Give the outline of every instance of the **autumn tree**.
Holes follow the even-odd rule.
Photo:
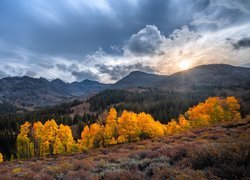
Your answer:
[[[182,115],[180,115],[178,119],[178,123],[182,129],[186,129],[190,127],[190,122]]]
[[[43,140],[46,138],[43,138],[44,134],[44,128],[43,124],[39,121],[33,124],[33,133],[32,131],[33,135],[34,150],[34,154],[36,157],[40,157],[43,153]]]
[[[83,130],[81,134],[81,139],[79,140],[78,141],[79,150],[83,151],[89,149],[90,146],[91,148],[91,138],[89,132],[89,127],[90,126],[86,125]]]
[[[0,153],[0,163],[3,162],[3,156],[1,152]]]
[[[103,134],[104,127],[101,125],[97,123],[95,123],[90,126],[85,126],[83,131],[81,135],[82,140],[78,140],[79,148],[81,150],[88,150],[90,149],[99,147],[104,145],[104,132]]]
[[[91,148],[95,148],[99,147],[104,146],[104,127],[101,125],[97,123],[95,123],[91,125],[90,128],[89,135],[90,133],[91,139]]]
[[[171,135],[177,133],[181,131],[181,127],[175,120],[171,120],[171,122],[169,122],[166,126],[166,133],[167,135]]]
[[[139,140],[140,130],[138,126],[137,120],[137,116],[136,113],[132,112],[127,112],[129,111],[124,110],[122,114],[118,120],[118,132],[119,136],[118,138],[118,142],[122,143],[126,142],[130,142],[134,141]]]
[[[33,143],[31,141],[29,137],[31,124],[30,123],[26,121],[22,126],[21,124],[20,132],[17,137],[17,151],[18,157],[22,159],[23,158],[28,158],[32,156]]]
[[[238,100],[234,97],[227,97],[226,99],[222,99],[218,97],[209,97],[204,103],[200,103],[192,108],[191,108],[184,114],[187,116],[190,123],[192,127],[202,126],[212,124],[218,122],[227,121],[236,119],[236,120],[240,119],[240,114],[238,110],[239,110],[240,106],[237,101]]]
[[[75,145],[74,138],[73,140],[72,132],[69,126],[61,124],[60,124],[58,132],[58,137],[60,141],[60,146],[61,144],[62,148],[60,152],[65,153],[67,153],[73,151],[73,149],[72,149]]]
[[[222,104],[226,112],[225,119],[225,120],[229,121],[227,120],[238,120],[242,117],[241,116],[239,112],[240,106],[236,98],[232,96],[226,98],[225,103]]]
[[[150,138],[159,137],[164,135],[164,131],[163,126],[160,122],[154,120],[152,116],[143,112],[137,115],[137,122],[140,132],[140,139]]]
[[[52,119],[45,122],[44,126],[43,130],[44,129],[43,133],[44,133],[42,137],[43,145],[44,148],[46,153],[49,153],[50,155],[54,155],[52,154],[57,153],[58,149],[57,147],[59,146],[60,141],[57,135],[58,133],[58,126],[56,122]]]
[[[118,128],[117,111],[113,108],[111,108],[108,114],[105,124],[104,136],[105,142],[106,145],[111,144],[115,144],[117,143],[118,133]]]
[[[61,124],[58,126],[54,119],[46,121],[44,125],[39,121],[34,123],[32,127],[29,122],[25,122],[21,127],[20,132],[17,137],[17,146],[18,154],[19,158],[26,158],[34,156],[39,158],[41,156],[49,154],[50,155],[64,153],[77,152],[77,145],[73,139],[72,132],[69,126]]]

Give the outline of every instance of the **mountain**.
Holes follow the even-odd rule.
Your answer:
[[[4,103],[7,102],[14,105],[18,107],[27,108],[41,107],[53,105],[58,104],[62,102],[73,100],[73,98],[81,96],[82,97],[86,97],[90,95],[98,92],[103,89],[107,88],[107,85],[98,82],[87,80],[80,82],[66,83],[60,79],[56,79],[51,82],[43,78],[38,79],[25,76],[23,77],[9,77],[0,79],[0,103]]]
[[[142,86],[143,87],[151,86],[157,82],[159,82],[167,78],[167,76],[158,75],[154,74],[149,74],[144,72],[138,71],[133,71],[128,75],[123,78],[111,86],[114,88],[125,88],[138,87]]]
[[[225,64],[211,64],[209,65],[204,65],[198,66],[188,70],[176,73],[166,78],[161,81],[157,82],[157,86],[163,89],[171,89],[179,91],[187,91],[200,89],[215,88],[239,88],[250,89],[250,68],[242,67],[238,67]]]
[[[188,70],[176,73],[169,76],[165,76],[136,71],[132,72],[120,80],[113,84],[103,84],[96,81],[86,80],[78,82],[67,83],[59,79],[56,79],[51,82],[43,78],[38,79],[25,76],[23,77],[9,77],[0,79],[0,102],[6,102],[17,106],[18,107],[32,108],[37,107],[41,107],[53,105],[63,102],[72,100],[75,98],[79,99],[84,99],[105,89],[126,89],[138,87],[152,87],[164,90],[171,90],[183,92],[203,90],[206,90],[210,88],[225,89],[231,90],[237,88],[243,89],[249,92],[250,88],[250,68],[239,67],[223,64],[212,64],[208,65],[201,65]]]

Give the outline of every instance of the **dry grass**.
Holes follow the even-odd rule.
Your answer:
[[[96,149],[85,153],[69,155],[61,155],[50,158],[36,159],[32,159],[25,161],[17,161],[5,162],[0,164],[0,179],[246,179],[250,178],[250,120],[241,120],[243,121],[219,124],[205,128],[199,128],[171,136],[162,138],[147,140],[140,142],[113,146],[105,148]]]

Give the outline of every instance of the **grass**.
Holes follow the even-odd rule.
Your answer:
[[[95,179],[188,179],[250,179],[250,120],[245,119],[238,122],[223,123],[212,126],[194,129],[171,136],[155,139],[149,139],[139,142],[117,145],[105,148],[100,148],[84,153],[68,155],[60,155],[49,158],[35,159],[35,158],[24,161],[20,161],[16,160],[8,162],[4,162],[0,164],[0,179]]]

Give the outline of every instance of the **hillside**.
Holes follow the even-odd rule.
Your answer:
[[[234,88],[242,88],[246,90],[250,90],[250,68],[242,67],[238,67],[230,65],[224,64],[212,64],[208,65],[203,65],[195,67],[191,69],[174,74],[157,83],[158,87],[162,89],[171,89],[179,91],[188,91],[201,90],[209,88],[229,89],[231,90]]]
[[[146,140],[136,143],[123,144],[105,148],[101,148],[84,153],[68,155],[59,155],[48,158],[35,159],[35,158],[24,161],[15,160],[10,162],[4,162],[0,164],[0,179],[73,179],[77,178],[86,179],[143,179],[147,178],[156,179],[246,179],[250,178],[249,170],[250,164],[250,158],[249,154],[250,146],[250,118],[236,122],[224,123],[206,127],[193,129],[172,136],[168,136],[156,139]]]

